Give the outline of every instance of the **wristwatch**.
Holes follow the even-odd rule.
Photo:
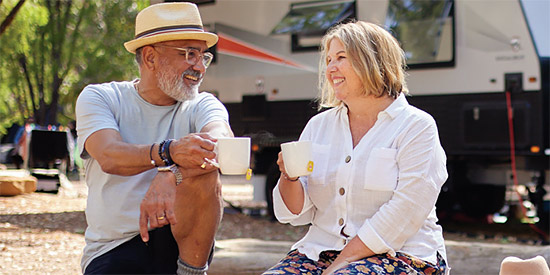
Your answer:
[[[176,186],[180,184],[183,180],[183,177],[176,164],[171,164],[173,165],[158,167],[157,170],[159,172],[171,172],[175,175],[176,179]]]

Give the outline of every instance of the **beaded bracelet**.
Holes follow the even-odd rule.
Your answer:
[[[164,152],[163,151],[164,146],[167,141],[168,140],[164,140],[159,144],[158,153],[160,158],[163,162],[165,167],[166,166],[170,166],[169,165],[167,161],[163,156]]]

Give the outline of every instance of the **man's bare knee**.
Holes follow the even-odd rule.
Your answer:
[[[205,234],[207,236],[214,234],[221,219],[223,204],[221,192],[221,182],[217,171],[201,176],[187,179],[178,186],[175,205],[175,212],[178,223],[173,227],[175,239],[180,239],[185,238],[194,233],[201,235]]]
[[[172,233],[177,242],[180,253],[180,257],[186,262],[198,266],[204,264],[208,258],[223,211],[220,179],[217,171],[203,176],[187,179],[178,186],[175,208],[175,212],[177,219],[177,223],[172,226]]]
[[[177,195],[179,198],[181,196],[183,200],[197,200],[197,201],[210,199],[214,197],[221,198],[221,184],[219,175],[217,171],[215,171],[210,173],[203,175],[184,179],[180,185],[178,186]]]

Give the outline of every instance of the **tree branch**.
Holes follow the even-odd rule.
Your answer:
[[[31,81],[29,72],[27,66],[27,61],[25,55],[21,54],[18,60],[21,67],[25,76],[25,80],[26,80],[31,98],[32,104],[34,109],[34,99],[33,94],[34,96],[34,91],[33,86]],[[33,111],[33,117],[34,115],[34,110]]]
[[[11,24],[19,10],[25,2],[27,0],[19,0],[19,1],[16,5],[10,12],[8,15],[0,25],[0,35],[2,35],[10,24]],[[1,4],[1,0],[0,2]]]
[[[21,82],[20,84],[19,80],[13,93],[17,103],[16,103],[19,110],[17,113],[19,113],[21,117],[21,121],[22,119],[23,121],[28,114],[28,109],[26,105],[26,100],[25,91],[24,87],[21,87]]]
[[[69,56],[66,65],[65,69],[60,78],[63,80],[67,75],[72,67],[72,65],[75,49],[76,42],[79,35],[79,29],[82,22],[85,14],[88,10],[89,6],[87,1],[85,1],[79,13],[76,25],[72,33],[71,41],[68,48],[69,52]]]

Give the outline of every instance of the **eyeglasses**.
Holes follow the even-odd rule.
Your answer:
[[[186,62],[190,65],[196,65],[199,60],[202,60],[202,63],[206,69],[211,64],[213,57],[212,53],[207,52],[201,53],[198,49],[192,48],[182,48],[173,46],[163,45],[150,45],[154,48],[157,47],[161,47],[174,49],[180,51],[181,54],[185,53]]]

